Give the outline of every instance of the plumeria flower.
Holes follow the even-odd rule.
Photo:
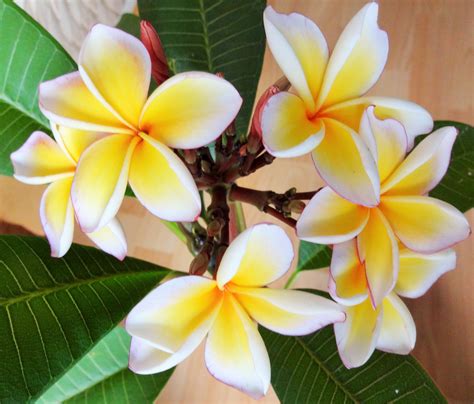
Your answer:
[[[282,276],[289,268],[294,255],[291,242],[283,230],[276,225],[260,224],[247,229],[234,240],[226,251],[217,272],[216,280],[195,276],[179,277],[163,284],[150,293],[132,310],[126,321],[126,329],[132,336],[129,367],[136,373],[147,374],[161,372],[174,366],[189,356],[208,334],[205,350],[205,362],[210,373],[221,381],[238,389],[257,399],[267,392],[270,382],[270,364],[267,352],[257,327],[257,323],[273,331],[288,335],[305,335],[334,322],[344,321],[345,315],[338,304],[322,297],[301,291],[270,289],[263,287]]]
[[[456,264],[456,255],[454,250],[450,249],[432,254],[420,254],[403,247],[400,251],[400,270],[394,290],[385,297],[380,305],[375,309],[368,298],[367,283],[365,276],[364,262],[360,260],[355,239],[334,246],[331,267],[331,275],[329,285],[330,294],[335,300],[344,305],[347,316],[346,322],[334,325],[337,344],[341,359],[347,368],[362,366],[370,357],[375,349],[398,354],[408,354],[414,347],[416,339],[416,331],[415,324],[408,309],[398,295],[405,297],[414,298],[422,296],[441,275],[455,268]]]
[[[59,127],[52,123],[53,132],[59,144],[46,134],[38,131],[33,133],[21,148],[11,154],[11,159],[14,169],[14,176],[17,180],[29,184],[50,184],[43,194],[40,205],[40,217],[43,228],[51,247],[51,256],[56,257],[62,257],[69,249],[73,240],[74,226],[74,214],[70,194],[78,157],[84,148],[98,138],[100,134],[86,138],[80,137],[81,142],[69,143],[70,150],[62,143],[60,132],[64,134],[66,139],[69,137],[71,130]],[[118,219],[114,218],[106,225],[97,231],[86,234],[98,247],[121,260],[125,258],[127,251],[127,243],[121,226]]]
[[[294,93],[282,92],[272,97],[267,104],[262,115],[263,140],[267,151],[277,157],[295,157],[311,152],[315,166],[321,176],[338,194],[361,205],[374,206],[378,204],[379,196],[374,186],[377,171],[370,153],[357,133],[363,111],[370,105],[375,105],[377,116],[381,118],[391,117],[401,122],[407,130],[408,146],[412,147],[414,136],[432,131],[433,122],[429,113],[414,103],[393,98],[375,97],[362,97],[376,82],[384,68],[388,53],[388,37],[377,25],[378,3],[368,3],[356,14],[343,31],[330,57],[324,36],[314,22],[297,13],[286,15],[277,13],[269,5],[264,13],[264,23],[268,44],[274,57],[292,86]]]
[[[62,126],[83,131],[76,136],[87,136],[92,132],[99,132],[108,134],[85,149],[79,160],[72,187],[72,201],[78,221],[84,231],[94,231],[106,224],[115,216],[121,204],[128,181],[136,196],[145,207],[160,218],[172,221],[193,221],[200,211],[201,205],[198,191],[191,174],[171,148],[188,149],[197,148],[211,142],[220,135],[236,116],[242,101],[236,89],[227,81],[209,73],[193,72],[178,74],[162,83],[147,99],[151,70],[150,56],[142,43],[134,37],[122,31],[102,25],[95,25],[83,44],[79,57],[79,71],[71,73],[41,84],[39,98],[41,111],[51,120]]]
[[[370,297],[374,306],[378,306],[396,283],[399,265],[398,240],[409,249],[421,253],[433,253],[447,248],[468,237],[470,230],[468,222],[461,212],[447,203],[425,195],[436,186],[445,174],[449,164],[451,151],[457,132],[454,127],[445,127],[437,130],[421,141],[406,158],[407,138],[403,126],[397,121],[392,119],[380,120],[375,116],[373,107],[369,107],[362,117],[360,128],[360,136],[368,146],[377,164],[380,183],[377,187],[381,195],[379,204],[372,208],[353,203],[341,197],[328,187],[324,188],[313,197],[303,212],[297,223],[298,238],[312,242],[323,244],[337,244],[357,237],[357,250],[361,260],[365,263],[365,275],[367,279]]]

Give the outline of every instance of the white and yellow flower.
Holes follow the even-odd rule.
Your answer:
[[[421,107],[413,103],[393,98],[375,97],[360,97],[376,83],[386,63],[388,52],[388,35],[377,26],[378,3],[368,3],[356,14],[343,31],[330,57],[325,39],[316,24],[302,15],[295,13],[287,15],[277,13],[269,5],[264,13],[264,23],[268,44],[276,61],[291,84],[295,93],[282,92],[271,97],[262,114],[263,141],[267,150],[276,157],[295,157],[311,152],[315,166],[323,179],[340,195],[361,205],[374,206],[379,203],[377,168],[369,151],[357,133],[363,111],[370,105],[374,105],[378,118],[392,117],[402,123],[406,129],[408,137],[408,146],[412,147],[414,136],[431,131],[433,124],[431,116]]]
[[[413,349],[416,339],[416,331],[415,324],[408,309],[398,295],[411,298],[415,298],[424,294],[441,275],[455,268],[456,264],[456,256],[454,250],[449,249],[433,254],[420,254],[402,247],[400,251],[400,270],[394,290],[385,297],[380,305],[374,308],[368,296],[368,286],[365,277],[365,263],[360,261],[355,240],[351,240],[334,246],[331,268],[331,275],[329,285],[329,290],[332,297],[345,307],[347,317],[346,322],[334,325],[335,334],[338,348],[341,358],[347,368],[362,366],[370,357],[375,349],[398,354],[407,354]]]
[[[92,131],[108,134],[87,148],[80,157],[72,186],[72,199],[77,219],[83,230],[89,232],[94,231],[108,223],[118,211],[128,182],[141,203],[154,214],[165,220],[192,221],[200,212],[201,204],[197,188],[189,171],[171,148],[187,149],[196,148],[208,144],[220,135],[236,116],[242,101],[236,89],[227,81],[209,73],[193,72],[178,74],[164,82],[147,98],[151,72],[150,57],[143,44],[136,38],[119,30],[102,25],[95,25],[85,40],[80,53],[78,71],[41,84],[39,98],[41,110],[50,120],[64,127],[74,129],[77,133],[69,136],[72,142],[81,142],[80,137],[88,137]]]
[[[42,197],[40,205],[40,217],[43,228],[51,247],[51,256],[56,257],[62,257],[69,249],[73,240],[74,226],[74,214],[70,194],[78,157],[82,151],[91,143],[99,138],[101,134],[91,135],[87,138],[81,137],[81,142],[74,145],[73,152],[69,152],[61,141],[60,131],[67,135],[70,131],[52,124],[53,132],[60,145],[46,134],[38,131],[33,133],[21,148],[11,154],[11,159],[14,169],[14,176],[17,180],[29,184],[50,184],[47,188]],[[124,259],[127,253],[127,243],[121,226],[117,218],[113,218],[105,226],[93,232],[86,234],[98,247],[120,259]]]
[[[379,186],[381,196],[379,204],[371,208],[353,203],[341,197],[328,187],[324,188],[313,197],[303,212],[297,223],[298,237],[308,241],[323,244],[335,244],[347,241],[357,237],[357,251],[361,260],[365,263],[365,274],[373,305],[377,307],[396,284],[399,264],[398,240],[409,249],[422,253],[431,253],[445,249],[468,237],[470,230],[468,222],[461,212],[447,203],[425,195],[436,186],[444,175],[449,165],[451,150],[457,134],[455,127],[446,127],[439,129],[428,136],[405,158],[407,147],[407,138],[402,125],[393,119],[380,120],[375,116],[373,107],[369,107],[363,115],[360,127],[360,136],[366,143],[378,166]]]
[[[151,374],[171,368],[189,356],[206,337],[205,360],[210,373],[221,381],[257,398],[267,393],[270,382],[270,364],[266,349],[257,328],[257,323],[273,331],[288,335],[301,335],[308,334],[331,323],[344,321],[345,317],[338,304],[316,295],[299,291],[270,289],[263,287],[282,276],[289,268],[294,255],[291,242],[282,229],[275,225],[261,224],[247,229],[234,240],[225,253],[217,272],[216,280],[195,276],[180,277],[165,283],[150,293],[132,311],[126,319],[126,329],[132,336],[129,367],[136,373]]]

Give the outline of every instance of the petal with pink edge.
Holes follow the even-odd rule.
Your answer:
[[[172,150],[160,142],[142,133],[144,140],[137,145],[132,158],[129,177],[130,185],[136,196],[145,207],[151,212],[162,219],[170,221],[194,221],[201,211],[201,202],[198,190],[191,174],[185,165]]]
[[[221,289],[230,281],[238,285],[245,286],[261,286],[269,284],[279,278],[287,272],[294,257],[293,247],[291,241],[284,231],[277,225],[263,223],[252,226],[243,232],[234,240],[226,251],[222,259],[218,270],[216,279],[217,283]]]
[[[56,181],[48,186],[41,199],[40,208],[40,216],[42,225],[46,236],[51,247],[51,256],[56,257],[61,257],[66,254],[70,247],[73,239],[74,227],[74,213],[70,197],[70,193],[72,182],[72,177]]]
[[[87,235],[99,248],[120,260],[123,260],[127,254],[127,243],[123,229],[119,221],[114,217],[107,225],[92,233],[88,233]]]
[[[232,294],[226,293],[216,320],[209,333],[205,349],[205,359],[208,370],[218,380],[239,390],[256,399],[266,394],[270,385],[270,361],[263,341],[258,331],[257,326],[250,318]]]
[[[276,157],[287,158],[300,156],[310,152],[320,143],[324,135],[324,126],[321,120],[311,121],[307,116],[303,100],[296,95],[286,92],[282,92],[271,96],[263,110],[261,123],[262,127],[262,137],[265,147],[269,153]]]
[[[163,83],[152,93],[144,107],[140,120],[140,130],[172,148],[191,149],[200,147],[209,144],[222,134],[235,118],[242,103],[242,99],[233,85],[229,82],[213,74],[202,72],[188,72],[177,74]]]
[[[151,75],[151,63],[149,55],[143,43],[133,36],[121,30],[97,23],[91,30],[84,41],[79,56],[79,70],[83,80],[95,97],[101,101],[103,105],[121,121],[132,128],[137,128],[140,115],[147,98]]]
[[[416,327],[413,319],[408,309],[399,297],[392,293],[385,298],[383,304],[383,319],[379,337],[376,345],[376,349],[392,353],[406,355],[414,348],[416,340]]]
[[[382,184],[382,193],[389,195],[422,195],[433,189],[440,181],[445,174],[449,166],[452,148],[457,135],[457,130],[453,127],[444,127],[437,130],[428,136],[416,146],[413,150],[386,181]]]
[[[449,271],[454,270],[456,266],[456,254],[454,250],[450,249],[431,254],[420,254],[405,248],[400,250],[400,263],[399,274],[394,291],[401,296],[411,298],[416,298],[422,296],[441,276]]]
[[[135,136],[123,135],[114,135],[105,137],[91,145],[82,155],[78,163],[73,183],[71,195],[77,219],[83,231],[87,233],[92,233],[109,223],[116,214],[122,202],[126,189],[128,178],[131,157],[139,138]]]
[[[350,240],[359,234],[367,223],[369,216],[369,208],[354,204],[342,198],[328,187],[325,187],[316,194],[310,201],[302,213],[297,223],[296,229],[298,238],[307,241],[322,244],[335,244]]]
[[[372,2],[367,4],[355,15],[342,32],[329,59],[322,85],[317,102],[317,108],[324,107],[345,101],[360,96],[366,92],[375,84],[382,72],[388,56],[388,35],[379,28],[377,23],[378,11],[378,3]]]
[[[469,223],[461,212],[446,202],[433,198],[422,196],[383,196],[381,201],[380,208],[390,223],[396,235],[405,246],[418,252],[425,253],[433,253],[449,247],[467,238],[470,233]]]
[[[326,41],[320,30],[314,22],[299,13],[292,13],[288,15],[277,13],[270,5],[264,11],[264,24],[268,45],[275,59],[292,86],[304,102],[309,113],[316,113],[315,101],[321,85],[328,58],[328,49]]]

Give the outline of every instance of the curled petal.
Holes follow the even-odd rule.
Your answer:
[[[262,137],[265,147],[269,153],[275,156],[284,158],[301,156],[313,150],[321,141],[324,135],[324,127],[321,120],[311,121],[307,116],[303,100],[296,95],[286,92],[281,92],[271,97],[262,112]]]
[[[327,186],[321,190],[313,197],[304,210],[299,219],[296,227],[298,238],[308,241],[321,244],[335,244],[350,240],[359,234],[367,223],[369,216],[369,209],[359,205],[356,205],[340,197]]]
[[[131,157],[139,138],[135,136],[123,135],[112,135],[104,138],[91,145],[82,155],[79,161],[73,183],[71,195],[77,219],[83,231],[87,233],[92,233],[107,224],[116,214],[123,200],[127,184]]]
[[[56,123],[67,127],[79,129],[87,131],[99,131],[117,133],[131,133],[131,129],[122,122],[99,101],[91,92],[84,83],[78,71],[58,77],[58,78],[40,84],[39,91],[39,101],[40,109],[47,118]]]
[[[72,182],[72,176],[64,179],[56,181],[48,186],[42,197],[40,205],[40,217],[45,234],[51,247],[51,255],[54,257],[61,257],[66,254],[70,247],[73,239],[74,225],[74,213],[70,197],[70,193]]]
[[[368,298],[365,301],[355,306],[350,306],[345,308],[346,314],[346,321],[342,323],[335,323],[334,326],[336,341],[340,357],[346,368],[352,368],[362,366],[370,357],[374,351],[380,332],[383,315],[381,305],[376,309],[373,308]]]
[[[356,240],[355,239],[334,245],[331,261],[330,272],[329,285],[328,289],[332,298],[341,304],[348,306],[352,306],[360,303],[368,297],[366,275],[364,266],[361,262],[358,253]]]
[[[222,289],[226,283],[231,282],[243,286],[262,286],[270,283],[279,278],[288,271],[294,256],[292,244],[285,232],[278,226],[270,224],[259,224],[249,228],[243,232],[234,240],[226,251],[219,266],[216,279],[219,286]]]
[[[456,268],[456,254],[454,250],[450,249],[432,254],[420,254],[407,249],[400,250],[400,263],[399,274],[394,291],[401,296],[411,298],[416,298],[421,296],[445,273]]]
[[[398,167],[388,179],[382,184],[382,193],[389,195],[422,195],[433,189],[439,182],[445,174],[449,165],[452,148],[457,135],[457,130],[453,127],[443,127],[430,134],[422,141],[415,148]]]
[[[413,319],[408,309],[399,297],[392,293],[385,298],[383,302],[383,319],[379,337],[376,345],[376,349],[392,353],[406,355],[414,348],[416,340],[416,327]]]
[[[154,347],[169,353],[177,353],[187,342],[194,346],[202,340],[212,325],[222,303],[222,294],[216,286],[215,281],[197,276],[187,276],[173,279],[159,286],[151,292],[135,306],[128,316],[125,327],[128,333],[135,337],[143,338]],[[194,342],[189,342],[190,338]]]
[[[305,104],[308,112],[312,113],[316,112],[315,101],[320,88],[328,57],[328,48],[324,36],[314,22],[302,15],[294,13],[288,15],[276,13],[272,7],[268,6],[264,13],[264,24],[268,43],[273,55],[281,69]]]
[[[231,293],[226,293],[219,313],[207,339],[205,351],[205,359],[208,370],[217,379],[257,399],[266,394],[270,385],[270,363],[264,343],[258,331],[257,326],[250,318]]]
[[[164,220],[173,221],[194,221],[201,211],[201,202],[198,190],[190,172],[176,154],[166,146],[153,138],[142,134],[144,140],[137,145],[132,158],[129,180],[134,193],[143,205],[151,212]]]
[[[339,305],[326,298],[302,291],[290,290],[284,290],[265,288],[253,288],[230,285],[229,289],[253,319],[266,328],[281,334],[288,335],[306,335],[335,322],[341,322],[345,320],[345,314]]]
[[[92,233],[88,233],[87,236],[100,248],[104,251],[116,257],[117,259],[122,260],[127,256],[127,243],[123,229],[119,221],[114,217],[107,225]]]
[[[322,141],[312,154],[315,166],[323,180],[338,194],[354,203],[366,206],[374,206],[378,204],[380,192],[380,182],[376,163],[367,146],[356,132],[335,120],[329,119],[324,119],[325,135]]]
[[[145,47],[137,38],[118,29],[99,24],[93,27],[84,41],[79,57],[79,70],[82,78],[89,89],[102,104],[121,121],[133,129],[137,127],[139,118],[147,97],[151,74],[151,64],[149,55]]]
[[[35,131],[27,140],[21,148],[11,154],[11,160],[13,165],[15,178],[20,181],[30,184],[43,184],[55,181],[69,177],[74,174],[75,166],[72,162],[53,139],[43,132]]]
[[[200,147],[211,143],[223,132],[236,116],[242,103],[241,97],[231,83],[213,74],[201,72],[189,72],[178,74],[167,80],[154,91],[147,101],[140,119],[140,129],[171,148],[191,149]]]
[[[425,253],[433,253],[449,247],[463,240],[469,236],[470,232],[469,224],[463,214],[455,208],[447,203],[434,198],[422,196],[383,196],[380,207],[385,216],[389,221],[396,235],[405,246],[418,252]]]
[[[388,56],[388,37],[385,31],[380,30],[377,23],[378,11],[378,3],[372,2],[365,5],[350,21],[339,38],[329,60],[317,102],[317,108],[328,106],[360,96],[366,92],[375,84],[383,70]]]
[[[368,223],[358,237],[358,251],[361,262],[364,262],[367,282],[370,292],[370,297],[374,306],[381,304],[385,296],[393,289],[398,275],[399,263],[399,258],[397,241],[388,222],[379,209],[376,208],[371,210]]]

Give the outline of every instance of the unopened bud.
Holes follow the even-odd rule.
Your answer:
[[[271,97],[281,91],[276,85],[272,85],[263,93],[257,102],[252,120],[252,123],[250,133],[254,133],[260,137],[262,136],[261,121],[262,112],[268,101]]]
[[[143,19],[140,23],[140,34],[141,40],[150,55],[152,68],[152,76],[155,81],[159,85],[171,76],[170,75],[165,53],[160,39],[156,31],[153,27],[151,23]]]
[[[184,160],[189,164],[193,164],[195,163],[197,158],[197,154],[195,149],[191,149],[187,150],[186,149],[182,152],[184,152]]]
[[[222,72],[217,72],[214,74],[220,78],[224,78],[224,73]]]
[[[304,202],[299,200],[293,200],[289,202],[288,207],[291,212],[298,214],[302,213],[306,206]]]
[[[207,227],[207,233],[209,237],[214,237],[219,234],[221,230],[225,223],[224,224],[224,219],[223,219],[219,217],[210,222]]]
[[[211,174],[212,172],[211,164],[207,161],[206,160],[202,160],[201,163],[201,168],[202,172],[203,172],[207,174]]]
[[[208,267],[209,263],[209,256],[207,252],[202,252],[196,256],[193,260],[190,265],[189,273],[193,275],[203,275],[206,271]]]

